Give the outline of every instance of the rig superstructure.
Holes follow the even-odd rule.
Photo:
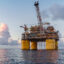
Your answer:
[[[37,2],[39,1],[35,2],[34,6],[35,6],[37,14],[38,24],[39,25],[31,26],[29,29],[26,25],[22,26],[19,26],[25,29],[23,30],[25,31],[22,35],[21,43],[22,45],[22,50],[31,49],[32,50],[37,49],[37,42],[42,41],[42,42],[45,41],[46,43],[46,49],[58,49],[58,42],[57,41],[59,40],[58,31],[55,30],[53,26],[50,26],[50,23],[46,22],[47,23],[43,23],[42,20],[40,13],[39,6],[39,2]],[[44,26],[44,25],[48,25],[46,29]],[[31,42],[31,46],[30,48],[30,44]]]

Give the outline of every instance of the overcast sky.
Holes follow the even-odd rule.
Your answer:
[[[7,25],[8,27],[8,32],[10,33],[10,37],[15,40],[19,40],[17,39],[21,38],[21,34],[23,31],[24,30],[19,27],[21,25],[27,24],[27,26],[34,25],[38,23],[37,21],[36,10],[35,12],[34,2],[38,0],[0,0],[0,24],[2,24],[2,23]],[[61,34],[64,34],[64,0],[39,0],[40,5],[39,3],[40,7],[39,5],[41,13],[41,14],[43,21],[42,19],[43,23],[45,21],[52,23],[50,24],[53,25],[56,29],[60,31]]]

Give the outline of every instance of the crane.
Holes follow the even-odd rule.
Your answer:
[[[22,26],[19,27],[24,28],[25,33],[28,29],[26,25]]]

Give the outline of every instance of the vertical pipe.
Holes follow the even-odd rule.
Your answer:
[[[29,40],[22,40],[21,43],[21,47],[22,45],[21,49],[24,50],[29,50],[30,48],[30,44]]]
[[[37,42],[31,41],[31,48],[29,49],[33,50],[37,50]]]

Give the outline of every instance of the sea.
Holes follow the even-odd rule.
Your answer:
[[[9,46],[5,45],[7,46],[0,45],[0,64],[64,64],[64,49],[52,50],[39,49],[37,50],[20,50],[22,49],[18,46]]]

